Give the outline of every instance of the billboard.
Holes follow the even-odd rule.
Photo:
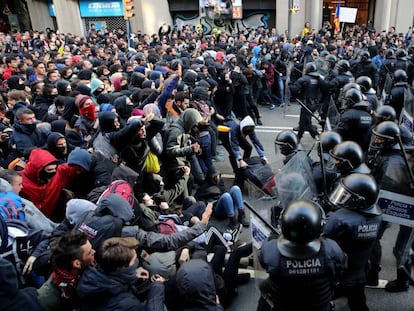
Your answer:
[[[210,19],[242,19],[243,15],[242,14],[242,0],[199,0],[199,13],[200,17],[204,17]]]
[[[114,1],[102,0],[96,1],[84,0],[80,0],[79,5],[81,17],[100,17],[119,16],[123,16],[123,8],[122,1]]]

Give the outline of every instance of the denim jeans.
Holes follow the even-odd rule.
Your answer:
[[[236,210],[241,210],[243,207],[243,202],[242,193],[239,187],[235,185],[231,187],[230,191],[222,194],[219,199],[214,209],[214,213],[218,218],[222,218],[231,217],[235,216]]]
[[[199,139],[202,152],[200,156],[198,156],[198,160],[202,171],[205,176],[206,174],[208,169],[212,164],[212,158],[211,147],[212,143],[210,133],[208,132],[201,132],[205,135],[200,136]]]
[[[279,76],[278,78],[277,76],[278,86],[278,95],[280,102],[280,104],[285,103],[285,98],[284,94],[285,86],[286,76]]]

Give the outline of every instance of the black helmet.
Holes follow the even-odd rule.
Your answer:
[[[360,90],[354,88],[350,88],[352,89],[347,90],[344,95],[344,101],[345,107],[351,107],[362,102],[362,95]]]
[[[335,55],[331,54],[330,54],[325,57],[325,61],[329,62],[331,65],[331,67],[335,67],[333,66],[335,65],[337,61],[337,57]]]
[[[328,152],[334,148],[337,145],[342,142],[342,138],[340,134],[334,131],[326,131],[321,133],[319,141],[320,144],[323,152]]]
[[[275,142],[275,151],[277,154],[277,150],[276,146],[278,146],[282,155],[288,155],[295,151],[297,148],[298,144],[298,140],[297,135],[293,132],[289,130],[286,130],[281,132],[277,135],[274,144]]]
[[[365,213],[377,215],[381,215],[381,210],[377,207],[376,202],[379,190],[375,179],[370,175],[357,173],[353,173],[341,179],[340,181],[330,194],[328,199],[330,203],[339,208],[346,208],[352,210],[356,210]]]
[[[407,82],[408,78],[406,71],[402,69],[397,69],[394,73],[394,77],[393,79],[394,83],[401,82]]]
[[[358,83],[352,82],[348,82],[350,83],[346,83],[342,88],[341,91],[344,95],[348,90],[352,89],[355,89],[359,91],[361,91],[361,87]]]
[[[361,62],[365,62],[371,59],[369,52],[364,50],[365,51],[360,52],[360,56]]]
[[[398,59],[403,60],[407,60],[407,51],[405,49],[401,48],[397,50],[395,54],[397,58]]]
[[[176,71],[178,70],[179,65],[181,65],[182,67],[183,64],[181,59],[173,59],[170,64],[170,66],[171,70]]]
[[[372,131],[372,135],[369,150],[378,150],[389,149],[399,142],[398,141],[400,135],[400,131],[399,127],[395,122],[389,121],[385,121],[378,124]]]
[[[395,121],[396,119],[396,112],[394,108],[392,106],[388,105],[382,105],[381,107],[380,105],[374,113],[377,123],[377,124],[384,121]]]
[[[311,62],[309,63],[307,63],[305,67],[305,74],[307,74],[312,73],[317,71],[317,68],[315,64]]]
[[[386,60],[387,59],[395,59],[395,53],[393,49],[387,49],[385,53]]]
[[[361,76],[357,78],[356,81],[357,84],[360,85],[362,93],[365,93],[369,91],[372,87],[372,81],[370,77],[366,76]]]
[[[349,71],[350,67],[350,65],[348,61],[346,60],[340,60],[337,64],[338,71],[339,73],[343,73]]]
[[[320,242],[319,238],[324,224],[325,219],[322,209],[317,203],[310,201],[296,201],[289,204],[282,212],[280,217],[282,234],[278,241],[278,248],[282,255],[291,258],[299,259],[308,258],[318,252],[320,248]]]
[[[319,56],[323,58],[328,57],[326,56],[330,55],[328,51],[326,50],[324,50],[320,52]]]
[[[345,141],[336,145],[329,153],[335,161],[334,165],[339,173],[346,173],[352,171],[357,168],[363,164],[363,156],[364,158],[363,152],[360,146],[356,142],[350,141]]]
[[[197,80],[198,80],[198,76],[196,72],[194,70],[190,69],[186,71],[183,76],[183,81],[188,85],[192,87],[194,87]]]

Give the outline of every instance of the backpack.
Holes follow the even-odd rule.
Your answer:
[[[250,180],[254,184],[261,189],[265,186],[274,175],[274,174],[271,168],[268,164],[262,164],[260,157],[252,157],[246,160],[248,166],[244,171],[243,169],[244,178]]]
[[[98,205],[103,198],[112,193],[113,194],[117,194],[121,195],[124,199],[128,201],[131,206],[131,208],[134,208],[135,202],[135,198],[133,190],[129,183],[123,180],[114,180],[108,187],[101,195],[98,200],[96,204]]]
[[[10,192],[0,192],[0,217],[7,220],[8,219],[18,219],[24,221],[26,220],[25,215],[23,209],[23,205],[22,200],[20,196],[13,192],[9,191]]]
[[[75,226],[74,230],[82,232],[87,236],[94,249],[98,250],[103,242],[108,239],[114,237],[121,237],[123,223],[121,219],[114,217],[110,215],[99,215],[95,214],[95,211],[91,211],[86,213],[83,219]]]
[[[48,236],[43,230],[33,230],[29,228],[26,222],[15,219],[4,220],[0,216],[0,236],[1,240],[0,245],[0,257],[1,257],[12,262],[16,270],[21,285],[27,283],[22,274],[25,263],[30,256],[35,247]]]

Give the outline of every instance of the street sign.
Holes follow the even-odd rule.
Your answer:
[[[377,202],[378,206],[382,209],[383,213],[383,219],[390,222],[412,227],[414,227],[414,198],[412,197],[396,193],[384,190],[380,190]]]

